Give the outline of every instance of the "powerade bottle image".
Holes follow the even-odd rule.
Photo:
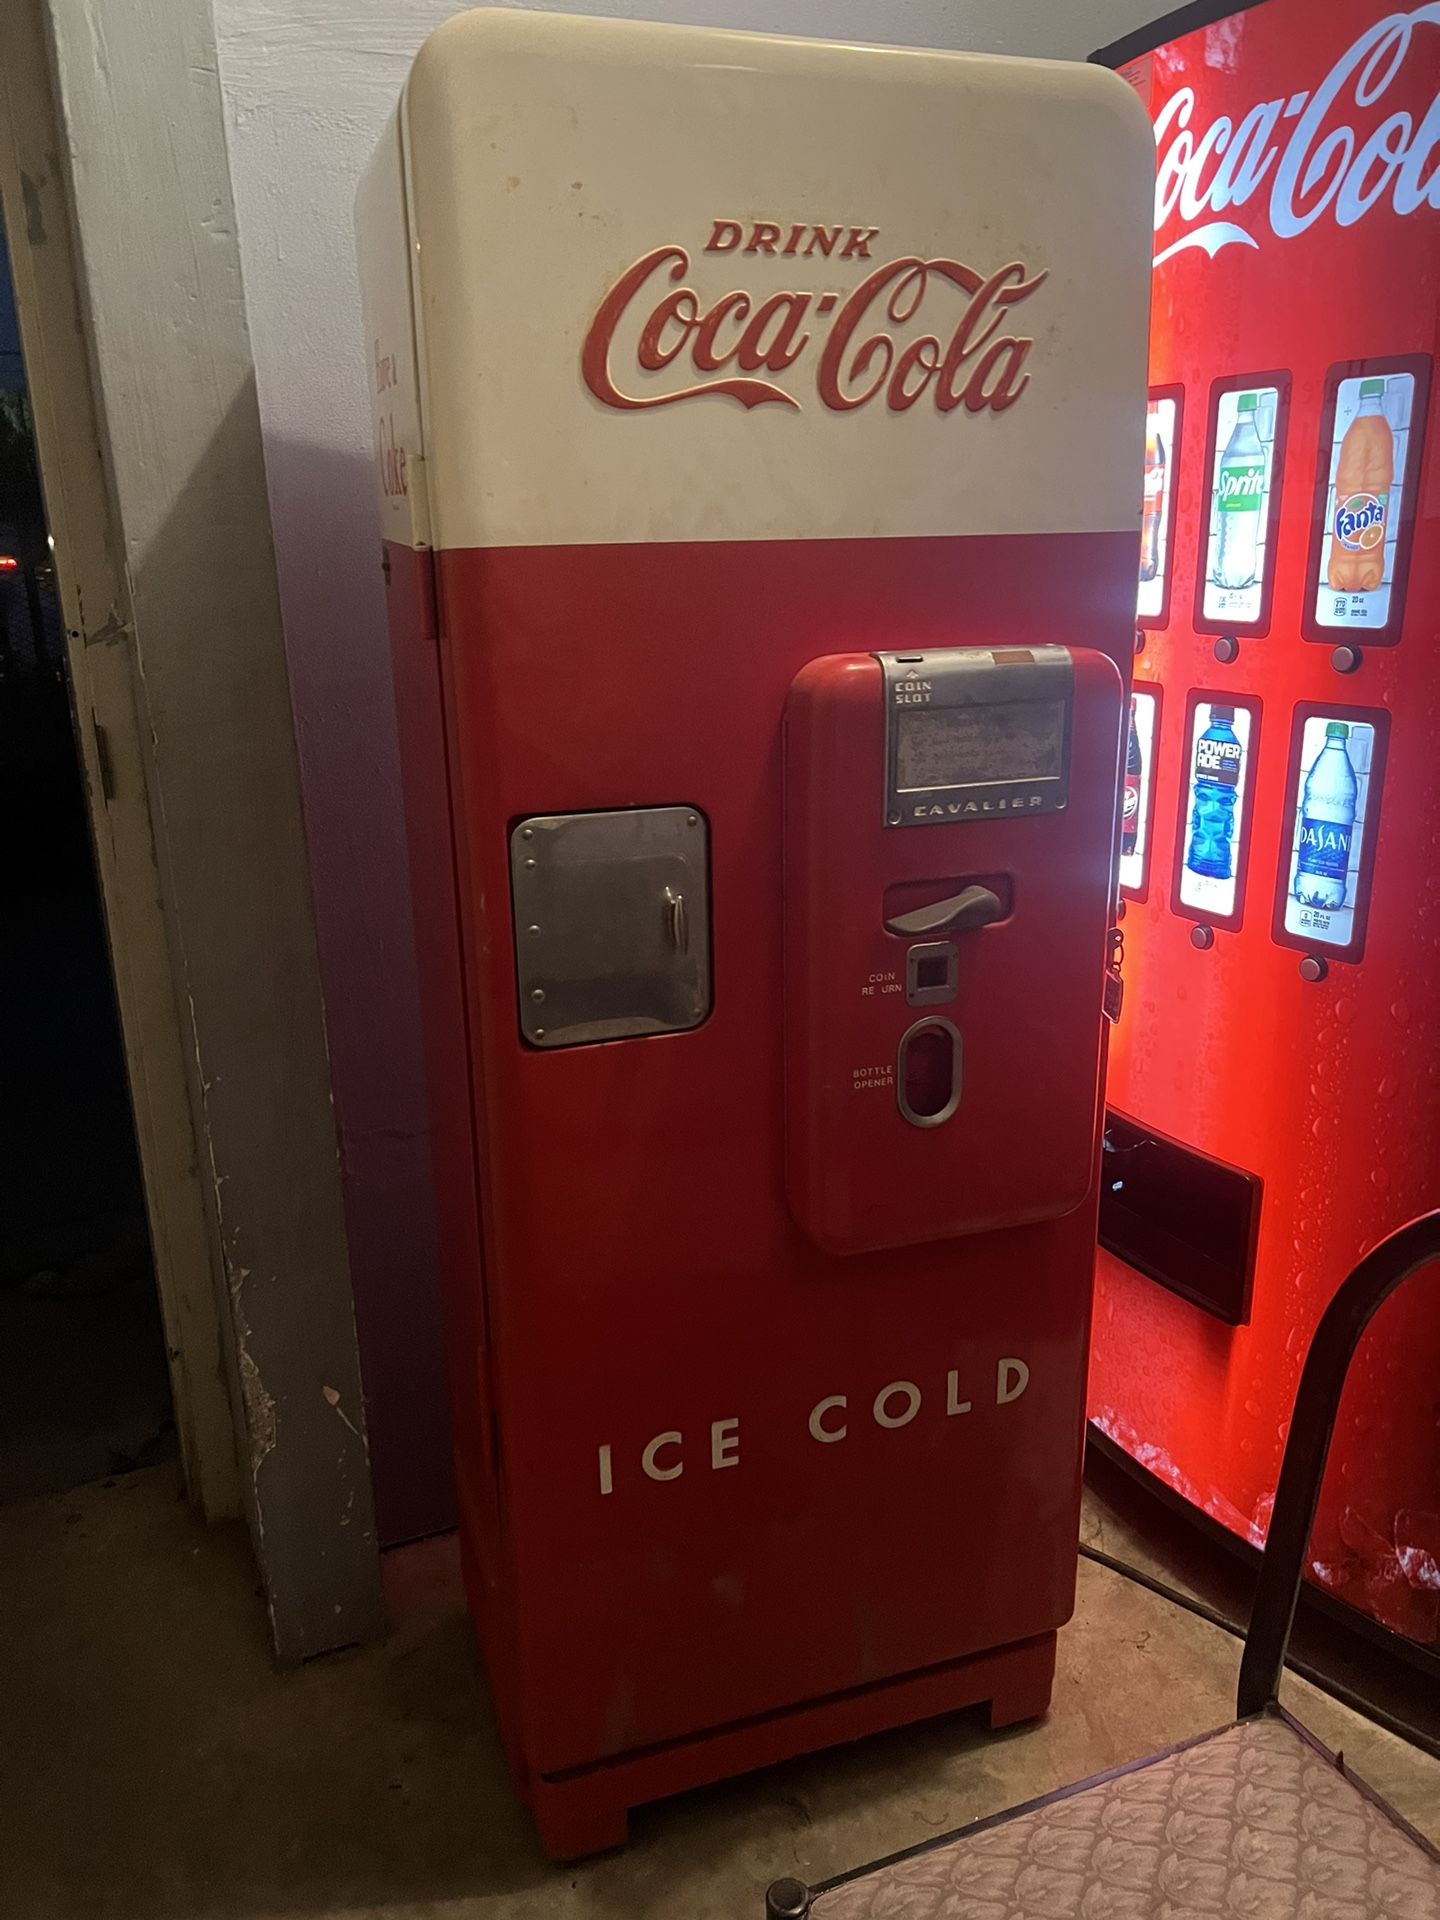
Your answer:
[[[1347,746],[1349,727],[1342,721],[1327,722],[1325,742],[1309,771],[1303,786],[1299,843],[1293,894],[1304,905],[1333,910],[1345,904],[1352,836],[1357,806],[1358,784]]]
[[[1195,874],[1219,880],[1232,878],[1234,818],[1243,749],[1233,728],[1234,706],[1212,704],[1209,724],[1196,743],[1189,844],[1184,865]]]
[[[1256,427],[1257,395],[1243,392],[1238,398],[1236,423],[1221,457],[1216,489],[1216,508],[1220,523],[1213,580],[1220,586],[1237,590],[1253,584],[1257,577],[1266,458]]]

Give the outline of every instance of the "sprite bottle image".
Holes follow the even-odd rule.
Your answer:
[[[1347,748],[1350,727],[1342,721],[1327,722],[1324,745],[1310,768],[1303,786],[1299,841],[1293,890],[1295,898],[1305,905],[1334,911],[1346,901],[1351,843],[1357,807],[1358,782]]]
[[[1184,864],[1196,875],[1226,881],[1233,876],[1233,851],[1234,817],[1244,749],[1233,728],[1234,707],[1217,703],[1211,705],[1209,723],[1197,741],[1191,791],[1190,837]]]
[[[1243,392],[1238,398],[1236,423],[1221,457],[1215,490],[1215,509],[1218,519],[1218,536],[1213,581],[1221,587],[1236,589],[1254,584],[1259,570],[1259,545],[1267,458],[1256,428],[1257,395]]]

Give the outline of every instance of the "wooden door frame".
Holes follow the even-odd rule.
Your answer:
[[[0,206],[4,212],[30,399],[65,631],[75,724],[131,1094],[182,1462],[189,1495],[209,1520],[241,1513],[241,1486],[219,1303],[220,1267],[201,1174],[201,1159],[165,915],[135,685],[136,662],[129,586],[106,473],[81,308],[70,210],[57,156],[64,151],[54,107],[43,18],[34,0],[7,0],[0,8]]]
[[[295,1662],[371,1636],[382,1618],[367,1441],[293,715],[210,0],[0,0],[6,199],[16,231],[17,285],[38,400],[39,451],[52,513],[111,945],[191,1481],[208,1512],[244,1509],[279,1659]]]

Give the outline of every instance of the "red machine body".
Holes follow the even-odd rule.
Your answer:
[[[1126,88],[1100,72],[509,13],[461,17],[428,43],[359,202],[395,672],[420,957],[467,1581],[514,1777],[557,1856],[616,1843],[632,1804],[869,1730],[984,1701],[995,1724],[1043,1711],[1073,1589],[1095,1204],[1096,1119],[1122,679],[1130,656],[1147,257],[1148,129]],[[883,664],[899,648],[988,684],[1044,684],[1064,733],[981,715],[922,743],[943,804],[1069,777],[1069,808],[888,825]],[[999,878],[1007,911],[980,931],[945,1003],[869,994],[873,972],[905,972],[915,940],[886,928],[976,874]],[[901,1113],[894,1069],[905,1028],[936,1014],[961,1038],[966,1078],[950,1115]],[[1084,231],[1080,156],[1106,179],[1106,218]],[[952,200],[939,159],[1004,187]],[[887,150],[883,184],[850,136],[863,123]]]
[[[1440,1197],[1440,903],[1438,891],[1440,506],[1434,361],[1440,303],[1440,9],[1357,0],[1267,0],[1249,9],[1121,58],[1154,123],[1157,154],[1146,551],[1140,592],[1134,846],[1122,863],[1127,993],[1112,1052],[1090,1417],[1133,1461],[1244,1542],[1263,1542],[1296,1380],[1314,1327],[1333,1291],[1364,1251]],[[1422,1648],[1440,1644],[1440,1302],[1423,1281],[1380,1314],[1351,1370],[1312,1546],[1310,1576],[1325,1592]],[[1196,872],[1196,758],[1217,750],[1241,761],[1229,879]],[[1251,520],[1252,585],[1220,580],[1221,494],[1242,501],[1248,477],[1263,483]],[[1317,765],[1326,747],[1348,793],[1327,802]]]
[[[1122,681],[1113,661],[1099,653],[976,648],[946,677],[943,654],[896,655],[887,680],[876,657],[830,656],[811,662],[791,684],[785,728],[787,1169],[791,1213],[821,1247],[844,1253],[1030,1225],[1078,1209],[1092,1187],[1101,1048],[1094,984],[1104,971]],[[1007,783],[980,796],[915,798],[903,789],[887,812],[886,715],[900,731],[911,716],[984,715],[975,697],[996,680],[1006,721],[1024,710],[1060,720],[1066,794],[1053,812],[1040,783]],[[977,898],[956,917],[932,909],[971,890]],[[965,705],[938,707],[948,683]]]

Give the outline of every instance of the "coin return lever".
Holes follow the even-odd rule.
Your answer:
[[[886,926],[890,932],[907,937],[942,931],[975,929],[989,924],[1003,917],[1004,909],[998,895],[985,886],[971,885],[958,894],[929,906],[887,919]]]

